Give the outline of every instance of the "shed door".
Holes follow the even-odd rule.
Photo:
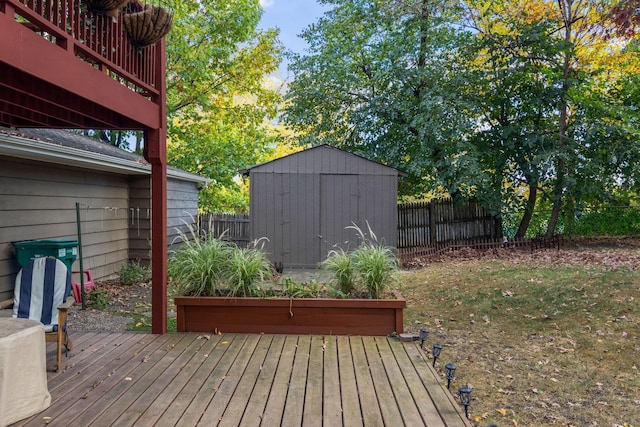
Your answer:
[[[321,175],[320,222],[320,250],[322,259],[325,259],[329,251],[338,247],[347,250],[354,249],[359,244],[357,234],[354,230],[344,228],[355,223],[359,225],[359,203],[360,195],[357,175]]]

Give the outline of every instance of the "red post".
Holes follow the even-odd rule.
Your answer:
[[[160,123],[160,129],[149,129],[145,131],[145,157],[152,165],[151,187],[152,207],[151,237],[152,241],[151,261],[152,279],[152,334],[164,334],[167,330],[167,223],[166,128],[166,50],[165,39],[158,41],[158,49],[155,68],[156,76],[155,80],[159,90],[159,95],[154,98],[154,102],[159,105]]]

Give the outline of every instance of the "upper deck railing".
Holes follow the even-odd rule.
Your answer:
[[[156,70],[158,49],[153,45],[140,49],[133,46],[123,28],[122,20],[90,12],[81,0],[0,0],[0,13],[13,14],[16,22],[29,28],[50,42],[71,53],[95,68],[104,72],[115,80],[146,97],[158,95]]]

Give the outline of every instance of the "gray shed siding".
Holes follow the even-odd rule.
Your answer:
[[[397,170],[328,146],[320,146],[249,169],[251,234],[252,239],[264,237],[268,239],[265,245],[271,260],[290,268],[314,267],[325,258],[330,250],[339,247],[349,251],[359,244],[357,233],[345,227],[355,224],[366,232],[369,224],[378,239],[395,248],[397,241]]]
[[[180,241],[180,232],[185,233],[189,236],[189,230],[187,224],[194,224],[197,222],[198,208],[198,195],[199,189],[197,183],[169,178],[167,185],[167,201],[168,211],[167,215],[168,231],[168,243],[170,249]]]
[[[77,239],[77,232],[75,202],[81,203],[82,232],[84,269],[91,269],[95,277],[105,277],[117,272],[127,259],[128,251],[128,177],[86,170],[63,168],[54,165],[22,160],[16,160],[0,156],[0,300],[12,299],[15,276],[19,269],[11,241],[58,238]],[[73,267],[78,270],[78,260]]]

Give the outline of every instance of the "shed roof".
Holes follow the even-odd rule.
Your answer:
[[[127,175],[150,175],[152,166],[141,156],[85,136],[58,129],[0,129],[0,155],[4,155],[32,160],[42,161],[62,165],[86,168]],[[173,167],[167,167],[167,175],[172,178],[197,183],[206,184],[211,180]]]
[[[238,171],[247,177],[251,172],[296,173],[333,173],[337,174],[352,173],[372,173],[384,175],[407,176],[406,172],[400,170],[332,146],[323,144],[254,166]],[[312,161],[316,154],[322,156],[323,161]]]

